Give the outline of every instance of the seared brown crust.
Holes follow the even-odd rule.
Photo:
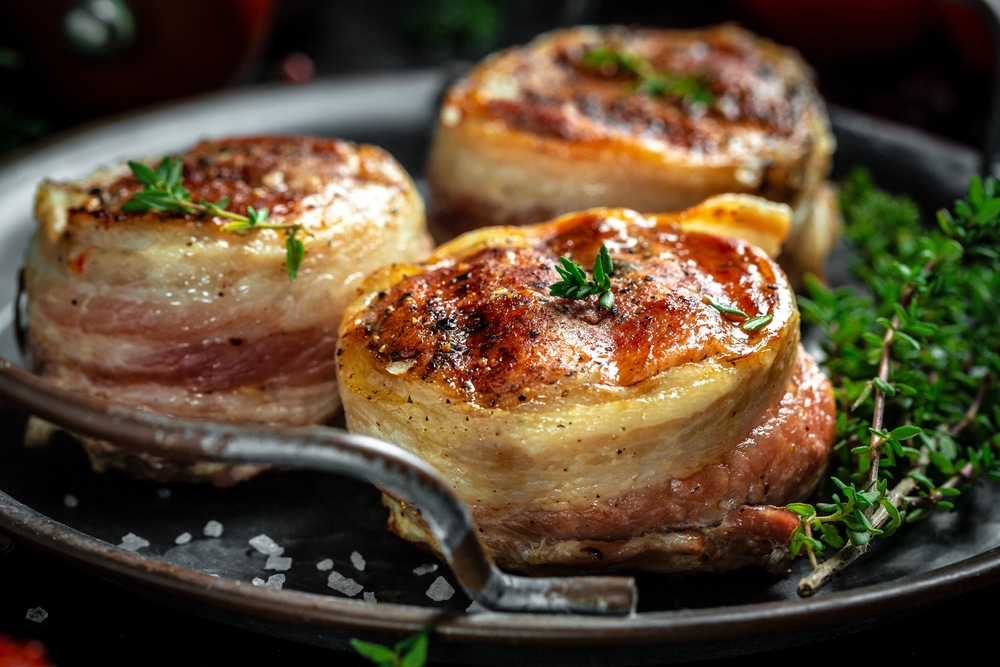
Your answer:
[[[26,352],[33,370],[69,389],[88,392],[114,403],[186,418],[300,425],[326,422],[340,410],[334,354],[342,309],[363,275],[385,262],[421,259],[431,248],[422,201],[412,179],[393,157],[378,147],[319,137],[271,135],[229,138],[203,142],[184,152],[182,183],[193,202],[229,200],[228,211],[269,210],[269,223],[299,225],[305,253],[295,281],[286,274],[286,231],[260,228],[243,235],[224,230],[229,219],[171,212],[126,212],[121,208],[141,186],[124,163],[110,166],[78,182],[42,182],[35,197],[39,228],[30,243],[25,265],[27,305]],[[127,455],[110,444],[84,440],[97,468],[114,467],[161,481],[201,478],[225,485],[240,476],[223,467],[184,465]]]
[[[787,538],[795,517],[773,506],[804,498],[820,479],[833,438],[833,402],[829,383],[800,347],[795,297],[782,270],[753,244],[684,227],[689,218],[704,230],[704,220],[687,212],[649,217],[624,209],[593,209],[535,225],[478,230],[440,246],[425,263],[389,266],[371,275],[347,309],[340,335],[340,384],[348,429],[389,440],[423,457],[451,480],[458,495],[470,506],[485,547],[505,569],[533,572],[551,569],[616,567],[674,572],[696,569],[723,570],[755,564],[776,572],[787,566]],[[612,311],[600,307],[593,296],[577,302],[551,296],[547,287],[559,279],[553,267],[562,255],[589,267],[603,242],[614,260]],[[417,510],[387,497],[391,528],[408,539],[436,547]],[[745,318],[720,312],[719,305],[736,307],[748,316],[771,315],[760,329],[744,328]],[[750,200],[741,212],[752,221]]]
[[[726,192],[751,193],[793,206],[798,227],[812,215],[812,199],[830,171],[834,143],[824,105],[814,84],[813,72],[797,53],[730,24],[695,30],[670,30],[616,26],[583,26],[552,31],[523,46],[509,48],[485,59],[449,89],[443,101],[427,167],[431,196],[430,220],[437,236],[442,239],[484,225],[526,224],[594,206],[625,207],[652,213],[684,209],[711,195]],[[634,90],[634,77],[617,67],[596,68],[585,63],[586,53],[605,46],[646,60],[656,71],[697,78],[712,95],[707,104],[674,95],[652,95]]]
[[[249,207],[268,209],[275,221],[290,215],[301,215],[316,207],[317,202],[309,199],[322,196],[328,187],[348,188],[353,185],[380,186],[402,189],[407,187],[405,178],[381,148],[324,138],[305,136],[265,135],[219,139],[200,143],[184,154],[183,183],[192,201],[230,199],[230,210],[245,211]],[[97,218],[107,218],[109,223],[147,220],[151,215],[122,212],[121,207],[141,186],[129,171],[89,194],[99,199],[101,207],[91,210]],[[153,212],[151,216],[161,224],[189,224],[196,216],[164,216]],[[328,219],[303,217],[301,221],[309,232],[319,232],[333,221]],[[225,219],[208,220],[210,228],[218,228],[227,223]],[[199,225],[205,226],[206,220],[197,217]]]
[[[510,408],[539,397],[552,398],[551,391],[571,377],[610,387],[631,387],[676,366],[712,358],[735,364],[755,351],[772,345],[791,320],[794,309],[775,264],[737,239],[681,230],[673,217],[652,225],[629,213],[610,216],[602,209],[571,216],[519,236],[512,232],[510,244],[474,244],[455,253],[455,245],[446,245],[430,256],[426,268],[392,267],[395,280],[370,303],[362,319],[346,330],[346,345],[365,345],[375,365],[406,364],[408,376],[436,384],[455,398],[486,407]],[[602,244],[607,244],[615,260],[615,309],[608,311],[591,299],[572,301],[548,295],[554,267],[562,255],[589,267]],[[709,304],[709,299],[732,306],[751,316],[774,315],[773,325],[749,333]]]

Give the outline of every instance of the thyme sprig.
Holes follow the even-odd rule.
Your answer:
[[[654,97],[671,97],[693,105],[711,105],[715,98],[703,76],[689,74],[681,74],[668,70],[659,70],[645,59],[610,46],[601,46],[587,51],[584,55],[582,63],[587,67],[601,71],[620,71],[634,78],[632,89]]]
[[[561,280],[549,286],[550,295],[573,300],[581,300],[593,294],[598,295],[598,302],[601,307],[610,310],[614,305],[614,295],[611,289],[611,278],[614,268],[606,243],[602,245],[595,259],[592,274],[593,278],[589,280],[585,271],[580,264],[564,256],[560,257],[560,263],[554,267],[560,276]]]
[[[808,555],[815,569],[799,583],[799,595],[810,595],[868,550],[874,539],[893,534],[904,525],[926,518],[931,512],[953,510],[980,479],[1000,479],[1000,393],[997,381],[1000,370],[1000,253],[1000,184],[994,179],[971,179],[967,198],[938,213],[936,229],[926,224],[913,201],[878,190],[867,171],[857,169],[841,184],[840,203],[845,219],[845,236],[853,248],[851,269],[858,286],[829,287],[811,278],[799,303],[804,321],[819,331],[823,365],[833,382],[838,408],[837,439],[834,449],[833,472],[824,491],[825,502],[790,504],[801,520],[790,541],[791,553]],[[838,549],[832,557],[819,561],[827,548]]]
[[[295,280],[304,255],[304,245],[298,234],[302,228],[296,224],[280,224],[268,222],[269,211],[265,208],[257,209],[248,206],[246,216],[229,210],[230,198],[223,198],[215,203],[202,199],[198,202],[191,201],[190,192],[182,186],[182,155],[175,158],[164,156],[155,170],[142,162],[129,161],[128,164],[134,176],[145,187],[133,194],[122,207],[123,212],[169,211],[224,218],[232,221],[222,227],[223,231],[243,235],[257,229],[286,230],[286,270],[290,280]]]

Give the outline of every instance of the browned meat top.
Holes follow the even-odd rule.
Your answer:
[[[572,28],[544,35],[524,47],[509,49],[483,62],[446,100],[466,116],[499,120],[514,129],[566,141],[598,141],[630,136],[685,148],[712,152],[732,150],[726,142],[754,139],[749,134],[761,135],[771,140],[786,140],[813,126],[821,100],[814,86],[813,73],[795,51],[777,45],[729,24],[699,31],[677,31],[617,26]],[[589,51],[609,48],[626,57],[641,58],[659,77],[698,81],[698,88],[709,93],[708,103],[696,104],[692,96],[635,92],[636,76],[626,68],[613,66],[593,67],[584,58]]]
[[[242,213],[249,207],[269,209],[272,219],[290,215],[300,215],[327,205],[337,197],[349,197],[353,188],[360,186],[384,186],[395,191],[408,186],[408,177],[395,160],[380,148],[334,139],[306,136],[263,135],[204,141],[184,153],[182,184],[190,193],[191,202],[229,200],[228,209]],[[120,213],[121,206],[142,186],[129,172],[109,182],[100,182],[87,192],[92,197],[84,208],[91,213],[103,211],[120,220],[140,218],[146,214]],[[154,161],[149,163],[154,169],[158,163]],[[169,214],[184,219],[181,214]]]
[[[346,332],[354,344],[364,345],[382,366],[402,365],[410,377],[436,382],[482,405],[509,406],[531,399],[531,392],[562,382],[579,380],[605,386],[632,386],[680,364],[712,359],[725,364],[738,364],[741,359],[772,344],[796,325],[792,297],[784,276],[772,261],[743,241],[699,233],[684,233],[672,224],[595,211],[571,215],[559,222],[496,232],[523,235],[524,242],[478,245],[444,257],[438,251],[427,268],[415,268],[381,293]],[[549,296],[549,286],[560,279],[553,267],[564,254],[589,270],[602,243],[608,245],[613,261],[614,309],[601,308],[594,296],[578,301]],[[709,300],[739,309],[749,317],[771,314],[774,319],[761,329],[748,331],[741,326],[747,320],[720,312]]]

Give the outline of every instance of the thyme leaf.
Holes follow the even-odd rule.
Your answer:
[[[632,86],[634,90],[655,97],[671,97],[690,104],[707,106],[713,103],[715,98],[703,76],[689,74],[681,74],[668,70],[659,70],[648,61],[636,55],[624,52],[610,46],[602,46],[586,51],[582,61],[585,66],[603,72],[623,72],[634,79]]]
[[[614,305],[614,295],[611,289],[611,276],[614,270],[613,264],[606,243],[602,245],[595,259],[592,274],[593,278],[589,280],[585,271],[580,264],[564,256],[560,257],[560,263],[554,266],[561,280],[549,286],[550,295],[573,300],[580,300],[596,293],[600,307],[610,310]]]
[[[755,331],[761,329],[773,320],[773,315],[769,314],[764,314],[746,320],[740,327],[747,331]]]
[[[745,319],[748,317],[747,313],[731,305],[720,302],[714,299],[707,294],[702,297],[706,303],[716,310],[725,315],[730,315],[738,318]]]
[[[722,314],[745,320],[741,325],[742,329],[748,332],[756,331],[764,327],[773,320],[773,315],[769,314],[763,314],[751,317],[746,313],[735,306],[717,301],[707,294],[702,297],[706,303],[718,311]]]
[[[229,210],[230,198],[223,198],[216,202],[210,202],[204,199],[194,202],[190,199],[190,192],[182,186],[183,157],[164,156],[155,169],[138,161],[128,161],[130,170],[143,189],[136,192],[120,207],[123,212],[136,213],[152,211],[165,211],[204,216],[221,217],[232,221],[221,227],[225,232],[243,235],[257,229],[285,230],[286,234],[286,271],[290,280],[295,281],[304,256],[304,245],[298,234],[301,230],[300,225],[272,223],[268,221],[269,210],[265,208],[257,209],[248,206],[246,216]]]
[[[352,638],[350,642],[357,653],[379,667],[423,667],[426,663],[428,653],[430,626],[428,626],[405,638],[390,648],[389,647]]]

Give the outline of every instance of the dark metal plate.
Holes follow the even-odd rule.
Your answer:
[[[432,620],[439,624],[435,658],[444,662],[481,662],[549,664],[664,664],[757,652],[859,629],[1000,581],[1000,492],[989,486],[976,491],[967,510],[951,515],[940,515],[873,549],[863,567],[854,567],[811,600],[798,599],[794,586],[808,564],[799,560],[791,577],[779,580],[755,571],[678,578],[638,576],[639,609],[629,617],[497,613],[475,610],[445,567],[423,572],[435,559],[388,534],[378,492],[372,486],[339,475],[307,471],[273,472],[232,489],[153,485],[91,472],[80,449],[67,437],[42,450],[20,446],[26,416],[0,405],[0,530],[170,605],[252,631],[324,647],[344,649],[350,636],[385,641],[387,634],[413,632]],[[17,269],[32,226],[33,191],[42,178],[75,178],[113,160],[180,150],[202,138],[257,132],[303,132],[380,144],[419,178],[438,96],[448,78],[443,71],[419,71],[373,78],[323,81],[297,87],[267,87],[225,93],[114,120],[58,139],[0,165],[0,356],[19,360],[12,328]],[[835,108],[838,175],[859,163],[870,167],[880,183],[912,193],[929,211],[960,197],[979,163],[973,151]],[[274,540],[287,560],[270,562],[250,541],[263,534]],[[362,588],[350,596],[327,585],[333,569]],[[454,589],[452,596],[428,595],[433,586]],[[274,575],[284,575],[281,587],[261,585]],[[145,545],[132,550],[133,535]]]

